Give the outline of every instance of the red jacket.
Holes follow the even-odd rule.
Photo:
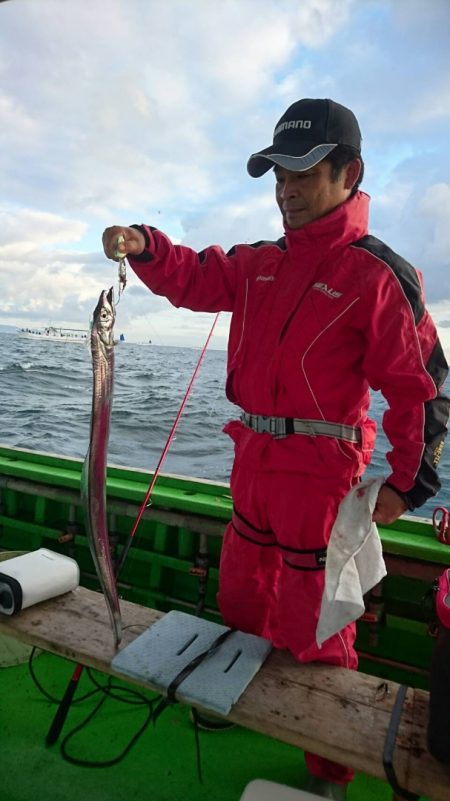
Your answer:
[[[233,311],[229,336],[227,397],[248,413],[322,420],[360,426],[364,437],[361,446],[330,438],[292,435],[284,439],[274,439],[268,434],[255,434],[236,420],[225,427],[235,441],[238,457],[260,469],[297,470],[323,475],[361,475],[370,458],[374,443],[375,425],[368,417],[369,387],[381,390],[389,405],[382,424],[393,447],[387,457],[392,471],[387,482],[405,495],[411,509],[422,504],[441,487],[436,470],[446,430],[450,402],[439,391],[449,371],[432,320],[425,308],[421,280],[416,270],[379,240],[367,235],[369,197],[360,192],[329,214],[297,230],[286,229],[286,236],[276,242],[260,242],[253,245],[237,245],[226,254],[216,245],[197,253],[185,246],[174,246],[162,232],[144,225],[147,247],[142,255],[128,260],[139,277],[154,293],[165,296],[175,305],[202,312]]]

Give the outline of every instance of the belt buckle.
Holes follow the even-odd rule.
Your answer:
[[[257,433],[267,433],[271,434],[271,418],[267,416],[261,415],[258,418],[258,422]]]

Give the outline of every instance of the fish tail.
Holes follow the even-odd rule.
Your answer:
[[[113,624],[115,644],[116,651],[122,639],[122,621],[120,611],[114,610],[112,618]]]
[[[122,638],[122,620],[119,600],[115,584],[113,585],[104,585],[104,596],[112,627],[116,650]]]

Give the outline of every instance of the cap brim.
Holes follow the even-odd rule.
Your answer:
[[[300,172],[309,169],[314,166],[326,157],[338,144],[320,144],[312,147],[306,154],[296,156],[275,152],[275,148],[272,146],[250,156],[247,165],[247,170],[251,177],[259,177],[264,174],[276,164],[286,169]]]

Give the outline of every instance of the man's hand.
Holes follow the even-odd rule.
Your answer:
[[[375,523],[386,524],[392,523],[406,511],[408,507],[399,495],[393,490],[387,486],[382,486],[379,492],[375,508],[373,513],[372,518]]]
[[[118,226],[113,226],[106,229],[103,234],[102,239],[105,255],[109,258],[118,261],[122,257],[129,255],[138,256],[145,250],[145,239],[142,233],[135,228]],[[119,237],[123,237],[123,241],[119,241]]]

